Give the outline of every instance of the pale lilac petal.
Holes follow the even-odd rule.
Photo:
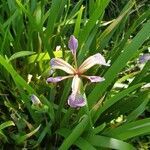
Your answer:
[[[82,73],[86,72],[88,69],[95,65],[101,65],[110,66],[109,62],[106,63],[106,61],[104,57],[99,53],[98,53],[94,55],[89,57],[83,62],[79,68],[79,72]]]
[[[95,76],[86,76],[84,75],[82,76],[88,79],[92,82],[101,82],[105,80],[103,77]]]
[[[75,75],[72,82],[72,93],[69,97],[68,99],[68,103],[70,106],[75,108],[76,107],[81,107],[87,104],[86,103],[86,102],[83,96],[80,92],[80,91],[82,87],[82,82],[78,75]]]
[[[76,54],[76,51],[78,47],[78,40],[73,36],[75,35],[71,35],[68,43],[68,46],[72,53],[72,54]]]
[[[69,74],[74,74],[75,73],[75,69],[68,63],[62,59],[58,58],[53,58],[53,60],[52,58],[50,62],[51,68],[52,69],[59,69],[64,71],[68,73]]]
[[[140,63],[144,63],[150,60],[150,54],[148,53],[146,54],[145,54],[141,56],[140,55],[139,61]]]
[[[68,100],[68,104],[69,106],[74,108],[78,107],[82,107],[86,105],[86,102],[84,98],[81,94],[77,93],[76,94],[72,93],[69,97]]]
[[[48,82],[56,83],[68,78],[73,77],[71,76],[65,76],[63,77],[59,76],[57,77],[50,77],[47,79],[47,83]]]
[[[32,94],[31,96],[31,100],[33,104],[33,105],[37,105],[41,104],[40,100],[39,99],[36,95]]]

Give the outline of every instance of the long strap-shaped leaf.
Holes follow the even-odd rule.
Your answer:
[[[3,58],[4,57],[0,55],[0,63],[11,75],[13,79],[17,86],[19,86],[23,88],[21,89],[25,88],[23,89],[27,90],[29,95],[32,94],[36,94],[36,91],[28,84],[27,83],[16,71],[12,66],[9,61]],[[36,117],[35,118],[35,114],[31,108],[31,106],[30,101],[26,98],[23,99],[24,103],[29,111],[33,119],[34,121]],[[53,114],[53,110],[54,111],[52,106],[47,100],[47,104],[48,104],[50,109],[48,110],[52,110],[51,114]],[[23,93],[22,94],[23,96]]]
[[[98,2],[99,4],[94,11],[90,17],[89,20],[86,25],[80,33],[79,36],[79,41],[81,45],[86,41],[89,35],[93,28],[96,24],[97,20],[99,20],[99,18],[103,15],[104,11],[108,4],[109,4],[110,0],[97,0],[100,2]]]
[[[1,130],[7,127],[11,126],[15,126],[14,122],[12,121],[7,121],[3,123],[0,125],[0,130]]]
[[[85,140],[86,138],[88,142],[94,146],[101,147],[105,147],[118,150],[135,150],[135,148],[131,145],[130,144],[120,140],[109,137],[97,135],[90,135],[85,138]]]
[[[112,136],[114,138],[120,139],[122,140],[126,140],[133,137],[145,134],[149,134],[150,132],[150,118],[146,118],[148,119],[145,119],[137,121],[123,125],[115,129],[114,128],[104,133],[105,135]]]
[[[69,149],[69,148],[73,143],[74,145],[74,142],[78,139],[85,129],[89,122],[89,119],[87,115],[85,115],[81,122],[77,125],[70,135],[66,138],[60,147],[59,150],[65,150]]]
[[[96,122],[96,121],[104,111],[105,111],[116,103],[127,95],[134,91],[142,85],[143,84],[138,84],[136,85],[135,85],[120,92],[106,101],[103,106],[99,109],[99,107],[95,107],[95,105],[92,110],[91,108],[91,113],[93,117],[94,122]]]
[[[130,144],[120,140],[109,137],[97,135],[92,134],[88,134],[83,137],[80,137],[73,143],[77,146],[82,150],[92,150],[96,149],[94,148],[95,146],[98,147],[102,148],[101,147],[114,149],[121,150],[135,150],[135,148],[131,145]],[[71,130],[65,128],[63,129],[58,130],[58,134],[65,137],[69,135],[70,133],[71,135]],[[66,150],[65,148],[64,150]]]
[[[118,25],[122,22],[126,15],[130,12],[132,7],[133,7],[134,3],[134,1],[130,0],[132,1],[130,1],[125,5],[124,10],[118,17],[119,18],[114,19],[114,20],[102,33],[98,38],[97,40],[97,44],[98,48],[97,49],[98,51],[102,51],[104,47],[108,44],[109,40],[113,37],[112,36],[118,27]]]
[[[104,92],[114,80],[117,76],[118,73],[125,67],[127,62],[132,59],[134,55],[136,52],[140,47],[150,36],[150,31],[149,29],[150,25],[150,21],[146,22],[143,27],[134,38],[131,43],[127,46],[125,48],[121,54],[118,58],[112,65],[109,69],[105,74],[104,76],[106,80],[102,83],[98,84],[97,85],[89,95],[88,98],[88,102],[91,107],[100,97],[101,97]]]
[[[0,54],[0,63],[11,75],[15,83],[24,88],[29,92],[29,94],[35,93],[34,89],[27,84],[26,82],[16,71],[8,61],[9,60],[4,59]],[[24,101],[24,103],[29,111],[34,121],[35,116],[32,109],[31,110],[29,101],[26,100],[28,99],[23,99]]]
[[[45,39],[45,44],[47,51],[52,58],[54,55],[52,50],[50,46],[49,39],[49,37],[50,39],[54,30],[55,24],[57,20],[58,16],[59,17],[61,9],[64,9],[65,1],[66,0],[52,0],[52,4],[50,10],[51,8],[50,13],[48,20]]]
[[[147,105],[150,101],[150,92],[148,91],[144,91],[146,92],[141,92],[140,97],[139,95],[138,100],[141,99],[144,101],[134,110],[128,115],[126,119],[127,121],[126,120],[127,123],[132,121],[133,120],[134,120],[141,114],[145,111]]]
[[[73,144],[80,148],[82,150],[89,150],[87,149],[91,150],[95,150],[97,149],[93,147],[95,146],[93,146],[88,142],[86,141],[88,140],[86,140],[80,136]],[[58,130],[57,133],[62,136],[66,138],[66,137],[70,135],[68,134],[71,134],[71,130],[64,128],[62,128]]]

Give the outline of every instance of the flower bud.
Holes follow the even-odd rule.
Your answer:
[[[73,36],[75,35],[71,35],[68,43],[68,46],[71,51],[73,55],[76,54],[76,51],[78,47],[78,40]]]
[[[31,100],[34,106],[35,104],[37,106],[38,105],[42,105],[41,101],[39,99],[36,95],[32,94],[31,96]]]

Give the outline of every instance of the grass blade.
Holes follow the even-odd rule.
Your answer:
[[[104,76],[106,80],[105,81],[101,83],[96,85],[92,92],[89,94],[88,98],[88,102],[90,106],[94,104],[102,95],[104,92],[114,80],[119,72],[125,67],[127,62],[131,59],[132,59],[134,55],[141,45],[149,38],[150,34],[149,25],[150,27],[150,21],[146,22],[143,27],[139,32],[134,38],[131,43],[127,46],[118,58],[112,65],[109,69]]]
[[[36,52],[28,51],[19,51],[21,52],[17,52],[12,55],[9,59],[9,61],[11,61],[20,57],[28,56],[34,54]]]
[[[147,103],[148,104],[150,100],[150,93],[148,92],[144,93],[141,93],[141,97],[140,95],[139,99],[143,99],[143,102],[134,110],[128,115],[126,119],[127,121],[127,123],[133,121],[135,119],[141,114],[145,111]]]
[[[11,126],[15,126],[14,122],[12,121],[8,121],[3,123],[0,125],[0,130],[2,130],[7,127]]]
[[[85,129],[88,124],[89,120],[87,115],[85,115],[82,120],[75,128],[72,132],[64,141],[59,148],[59,150],[64,150],[69,149],[69,148],[81,135]]]
[[[118,139],[125,140],[129,139],[133,137],[138,136],[145,134],[149,134],[150,132],[150,118],[146,118],[148,119],[145,119],[137,121],[123,125],[115,129],[111,129],[103,134],[110,136],[111,136]]]
[[[135,90],[141,86],[143,84],[138,84],[136,85],[135,85],[120,92],[111,98],[107,100],[104,104],[100,109],[95,109],[97,110],[93,109],[91,111],[92,115],[94,115],[93,119],[94,117],[94,123],[100,116],[100,115],[110,107],[116,103],[127,95]]]
[[[86,137],[86,140],[93,145],[98,147],[102,147],[114,149],[119,150],[135,150],[135,148],[131,145],[130,144],[120,140],[108,137],[97,135],[90,135]]]
[[[88,149],[92,150],[96,150],[97,149],[93,147],[95,146],[93,146],[83,138],[81,137],[79,137],[74,143],[74,145],[78,146],[81,150],[85,150]],[[70,135],[68,134],[71,134],[71,130],[64,128],[63,129],[59,129],[57,132],[58,134],[66,138],[66,137]]]

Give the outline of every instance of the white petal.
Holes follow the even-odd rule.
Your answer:
[[[58,58],[53,58],[52,60],[51,58],[50,65],[51,63],[51,68],[54,69],[59,69],[64,71],[68,73],[69,74],[74,74],[75,73],[75,69],[68,63],[62,59]]]
[[[72,82],[72,92],[75,93],[80,93],[80,90],[82,82],[78,75],[75,75]]]
[[[104,57],[99,53],[98,53],[94,55],[89,57],[83,62],[79,68],[79,72],[82,73],[86,72],[88,69],[95,65],[101,65],[110,66],[110,64],[108,63],[106,63],[106,61]]]

